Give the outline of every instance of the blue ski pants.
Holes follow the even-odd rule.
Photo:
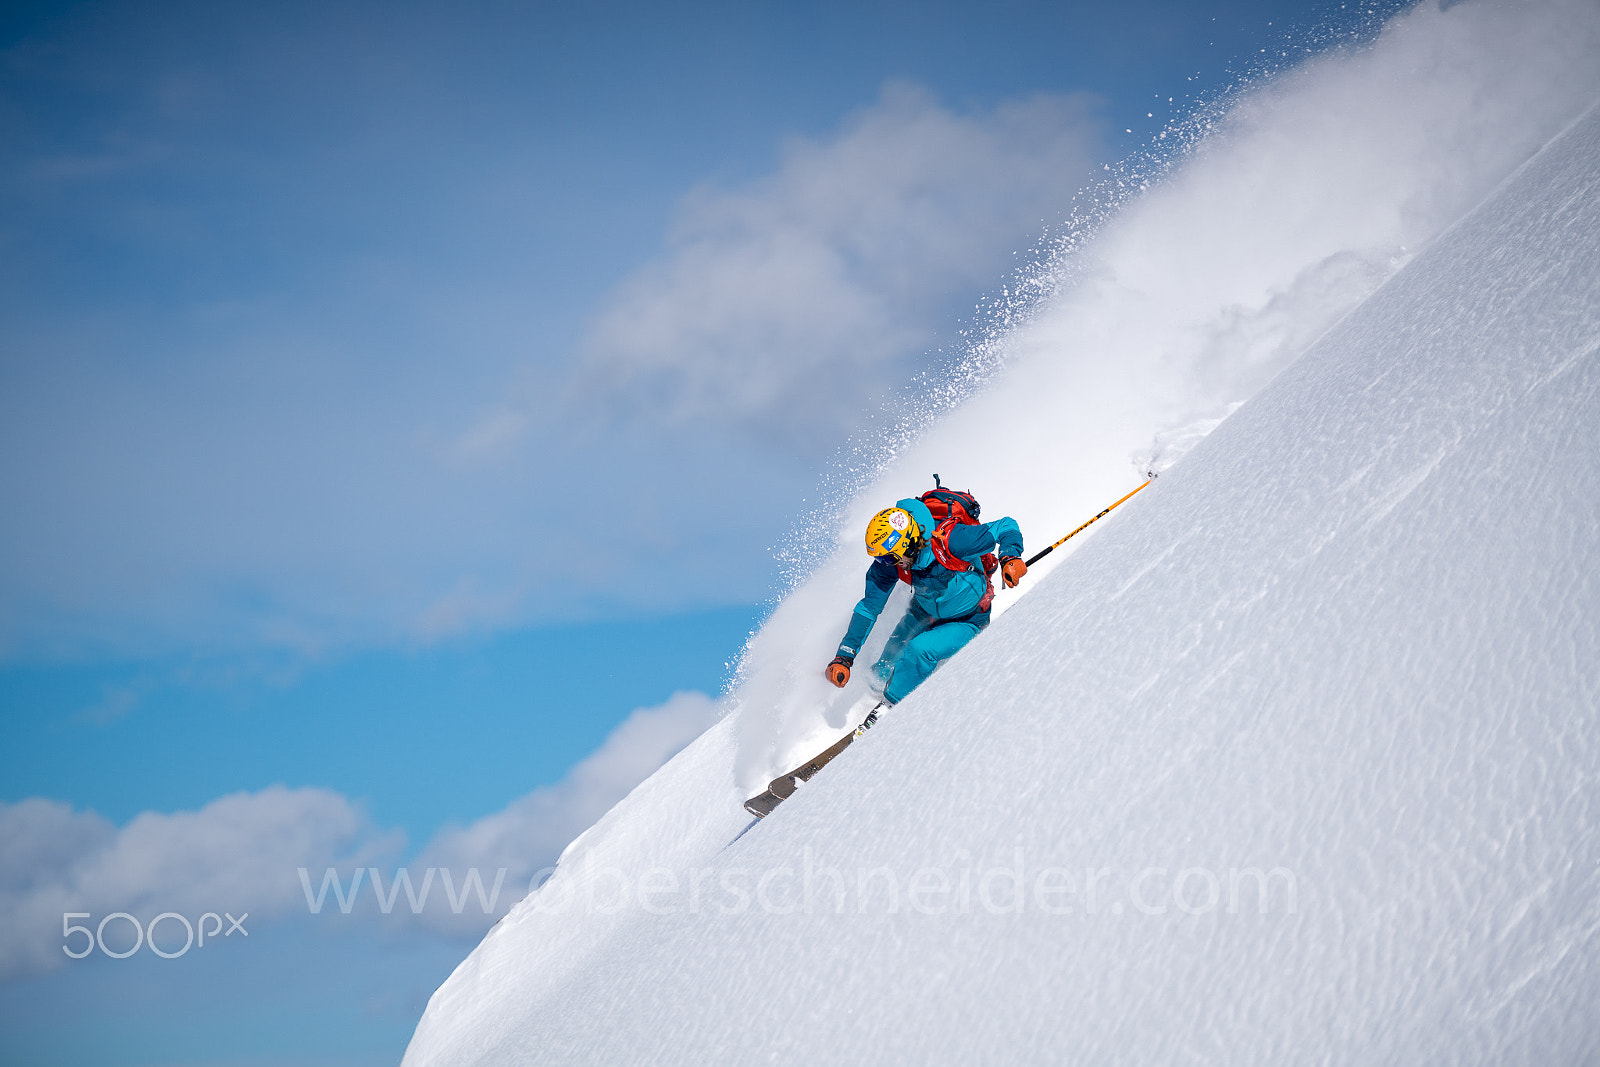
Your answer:
[[[897,703],[917,687],[944,661],[956,654],[987,625],[990,617],[988,612],[950,621],[937,620],[914,609],[909,609],[894,630],[873,669],[877,677],[885,684],[884,697],[890,704]]]

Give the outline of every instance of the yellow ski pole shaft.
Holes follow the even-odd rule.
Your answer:
[[[1145,482],[1123,497],[1072,531],[1062,538],[1025,561],[1027,567],[1031,567],[1042,558],[1123,503],[1145,487],[1155,478],[1153,471]]]

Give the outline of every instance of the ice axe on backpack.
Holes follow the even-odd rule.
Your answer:
[[[1158,475],[1153,471],[1147,471],[1147,480],[1129,493],[1098,513],[1062,538],[1024,561],[1027,567],[1031,567],[1036,563],[1055,549],[1122,504],[1153,481]]]

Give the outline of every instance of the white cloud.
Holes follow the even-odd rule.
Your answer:
[[[62,965],[62,913],[89,912],[96,918],[122,910],[145,922],[164,911],[179,912],[192,920],[209,911],[264,917],[290,910],[301,898],[297,866],[352,865],[377,861],[398,851],[404,838],[377,832],[364,815],[342,795],[323,789],[274,786],[257,792],[228,794],[193,812],[143,813],[119,830],[94,812],[76,812],[68,804],[37,798],[0,806],[0,977],[13,977]]]
[[[954,324],[953,311],[1002,281],[1013,252],[1026,246],[1063,207],[1088,174],[1094,137],[1085,98],[1042,95],[1003,104],[991,112],[963,116],[943,108],[917,86],[891,84],[876,104],[854,115],[831,141],[791,140],[777,173],[738,190],[701,189],[686,197],[664,256],[624,283],[594,324],[586,342],[584,381],[591,388],[636,400],[653,418],[734,420],[804,441],[855,425],[865,399],[907,379],[917,357],[935,343],[935,329]]]
[[[226,795],[193,812],[143,813],[119,829],[98,814],[39,797],[0,806],[0,980],[62,966],[62,913],[89,912],[95,922],[112,912],[128,912],[144,923],[169,910],[195,921],[203,912],[251,913],[251,921],[300,912],[307,904],[299,870],[306,867],[314,895],[330,867],[337,870],[343,892],[357,869],[378,869],[389,894],[405,840],[399,831],[381,831],[353,802],[332,790],[275,786],[257,792]],[[419,887],[428,866],[450,870],[458,898],[474,901],[455,914],[438,876],[419,921],[446,932],[477,934],[491,921],[461,885],[474,867],[488,888],[500,867],[508,870],[494,914],[502,913],[526,892],[531,875],[554,862],[566,845],[718,718],[717,704],[703,693],[679,692],[662,705],[637,709],[559,783],[538,789],[468,826],[442,830],[407,867]],[[352,911],[367,917],[378,912],[370,877],[363,877]],[[396,924],[412,920],[403,894],[391,913]],[[335,893],[325,896],[321,914],[339,914]]]

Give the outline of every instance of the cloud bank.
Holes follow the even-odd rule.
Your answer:
[[[265,918],[291,910],[301,895],[296,866],[356,865],[388,859],[397,853],[404,837],[379,832],[356,806],[332,790],[275,786],[260,791],[226,795],[193,812],[143,813],[119,830],[94,812],[79,812],[64,803],[36,798],[0,806],[0,930],[0,978],[11,978],[63,966],[62,914],[88,911],[97,919],[114,912],[129,912],[145,922],[162,912],[175,911],[193,920],[209,910]]]
[[[251,913],[252,922],[302,914],[308,907],[299,869],[306,867],[314,895],[332,867],[344,892],[358,870],[378,869],[387,895],[406,846],[403,832],[379,829],[350,799],[328,789],[271,787],[258,792],[229,794],[193,812],[143,813],[119,829],[97,814],[38,797],[0,807],[0,981],[63,967],[62,914],[89,912],[96,921],[113,912],[128,912],[144,923],[170,910],[194,920],[206,912]],[[440,879],[418,915],[402,904],[390,916],[395,927],[409,923],[447,934],[476,936],[521,896],[540,869],[552,865],[566,845],[718,718],[718,704],[704,694],[680,691],[662,705],[637,709],[558,783],[538,789],[468,826],[442,830],[406,866],[419,884],[427,867],[449,869],[460,901],[469,869],[477,868],[486,887],[506,867],[503,889],[490,915],[473,905],[454,911]],[[382,912],[365,875],[350,914],[369,918]],[[331,887],[319,914],[342,915]]]

